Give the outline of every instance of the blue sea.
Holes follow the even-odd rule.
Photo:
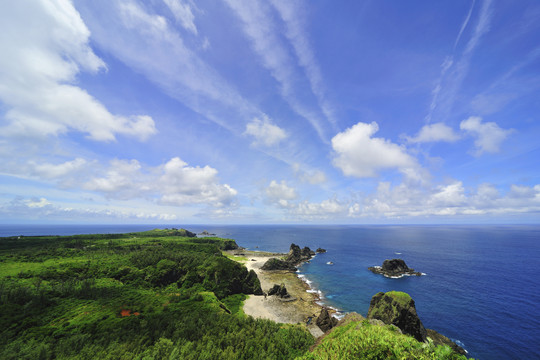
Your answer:
[[[379,291],[399,290],[409,293],[415,301],[418,314],[426,327],[436,330],[457,342],[469,352],[469,356],[479,359],[540,359],[540,225],[524,226],[466,225],[448,226],[320,226],[266,225],[248,226],[182,225],[187,229],[198,233],[205,230],[223,237],[235,239],[238,244],[249,249],[277,252],[287,252],[291,243],[312,248],[323,247],[328,253],[318,255],[300,268],[300,274],[310,281],[311,287],[322,292],[322,301],[344,313],[354,311],[366,316],[371,297]],[[98,233],[116,233],[149,230],[158,227],[172,227],[168,225],[128,225],[10,226],[0,225],[0,236],[23,235],[60,235]],[[392,258],[403,258],[409,266],[427,275],[390,279],[371,273],[367,268]]]

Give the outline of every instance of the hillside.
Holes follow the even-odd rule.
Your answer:
[[[74,359],[158,359],[165,358],[202,359],[287,359],[303,354],[314,341],[310,334],[301,326],[285,326],[266,320],[255,320],[242,314],[241,304],[246,294],[261,292],[258,277],[236,262],[222,255],[221,250],[237,246],[232,240],[186,237],[189,233],[172,230],[158,230],[150,232],[115,235],[87,235],[63,237],[17,237],[0,239],[0,359],[49,359],[53,358]]]

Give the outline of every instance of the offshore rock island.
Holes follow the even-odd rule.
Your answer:
[[[388,260],[388,259],[383,262],[382,266],[375,266],[367,268],[375,274],[380,274],[386,277],[391,278],[399,278],[405,276],[420,276],[423,274],[407,266],[404,260],[400,259],[394,259]]]

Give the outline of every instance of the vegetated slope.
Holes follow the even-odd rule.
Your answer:
[[[140,233],[34,237],[0,238],[0,359],[47,359],[56,358],[99,359],[153,359],[172,358],[195,359],[289,359],[304,354],[313,342],[311,335],[301,326],[284,325],[264,320],[255,320],[241,313],[241,304],[246,294],[261,293],[260,283],[255,274],[236,262],[222,255],[221,250],[237,247],[233,240],[213,238],[195,238],[185,230],[167,229]]]
[[[449,346],[436,346],[430,340],[426,343],[420,342],[410,336],[402,334],[397,327],[390,325],[384,325],[373,323],[356,314],[350,314],[322,338],[312,351],[299,358],[305,360],[312,359],[316,360],[331,359],[335,360],[356,359],[385,359],[450,360],[466,359],[465,356],[457,354]]]

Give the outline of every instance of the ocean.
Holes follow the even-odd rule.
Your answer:
[[[449,337],[465,348],[471,357],[479,359],[540,359],[540,225],[509,226],[484,225],[396,226],[370,226],[218,225],[179,226],[198,233],[206,230],[219,236],[235,239],[238,244],[249,249],[277,252],[287,252],[291,243],[315,249],[321,247],[327,250],[299,268],[299,274],[308,281],[314,290],[321,292],[323,304],[337,308],[341,314],[354,311],[366,316],[372,296],[381,291],[397,290],[407,292],[415,301],[418,314],[424,325]],[[147,230],[172,225],[46,225],[40,226],[0,225],[0,236],[25,235],[60,235],[98,233],[115,233]],[[392,258],[403,258],[408,266],[427,275],[391,279],[371,273],[367,268]]]

